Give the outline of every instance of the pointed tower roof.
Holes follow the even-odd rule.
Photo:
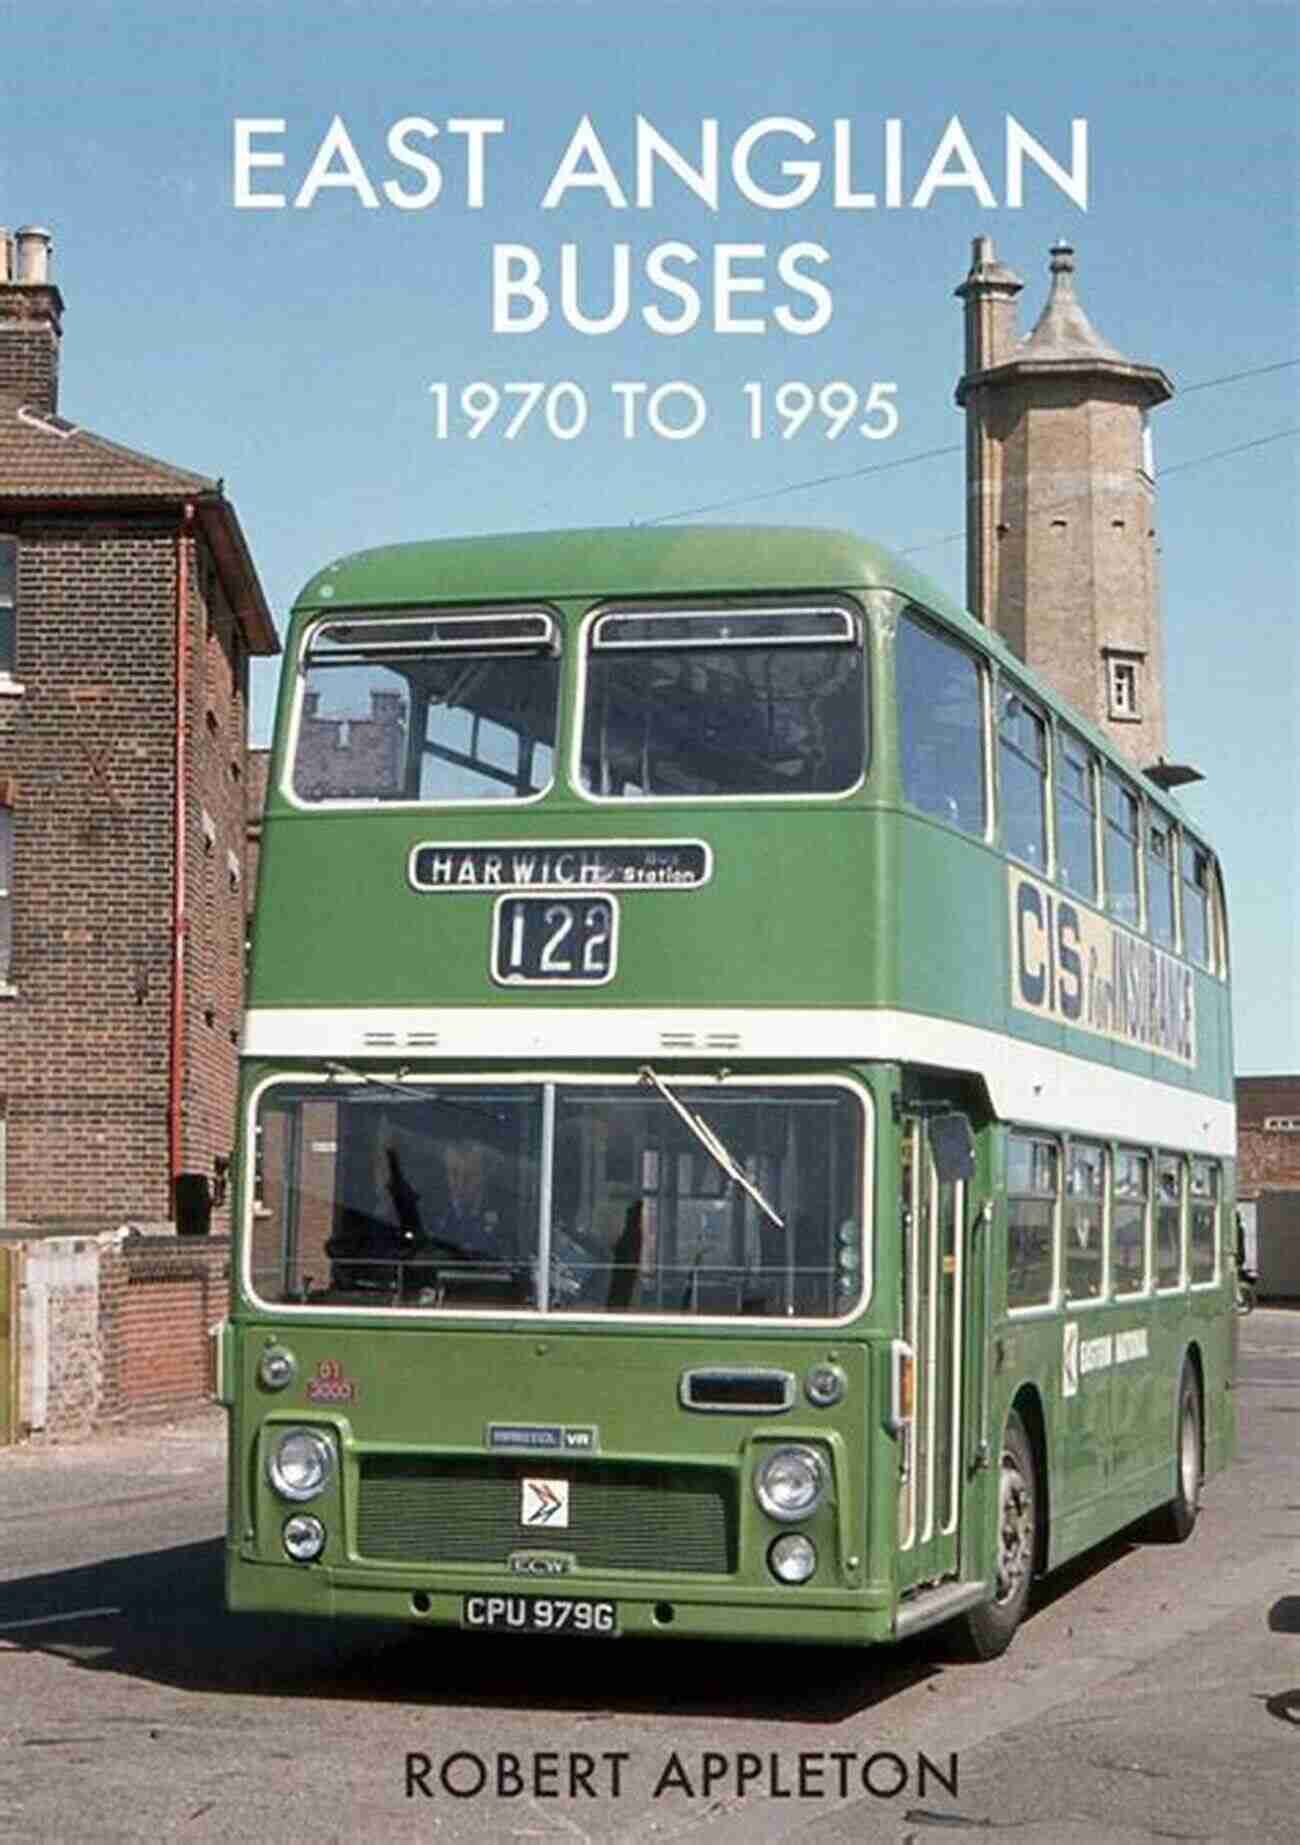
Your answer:
[[[1119,351],[1097,334],[1076,296],[1074,286],[1074,249],[1062,240],[1052,246],[1050,268],[1052,279],[1049,295],[1041,315],[1033,330],[1020,341],[1012,357],[1045,360],[1092,358],[1125,365],[1129,363]]]
[[[1173,397],[1173,386],[1163,370],[1132,361],[1097,333],[1074,292],[1074,248],[1062,239],[1051,247],[1051,289],[1042,313],[1032,331],[1023,337],[1001,361],[976,374],[967,373],[958,389],[958,402],[964,402],[967,388],[974,382],[996,384],[1029,374],[1073,373],[1127,380],[1138,385],[1150,406]]]

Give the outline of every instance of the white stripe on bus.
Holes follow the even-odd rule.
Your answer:
[[[246,1016],[242,1053],[262,1060],[287,1057],[349,1060],[373,1057],[377,1048],[427,1057],[433,1052],[439,1066],[466,1060],[650,1058],[667,1054],[716,1058],[723,1039],[728,1060],[901,1061],[980,1073],[1000,1119],[1230,1158],[1235,1155],[1235,1110],[1231,1102],[1106,1065],[960,1022],[889,1009],[791,1009],[514,1008],[497,1007],[253,1008]]]

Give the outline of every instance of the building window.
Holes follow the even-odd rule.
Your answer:
[[[0,989],[9,986],[12,946],[13,880],[13,810],[7,806],[0,806]]]
[[[16,670],[17,545],[14,539],[0,537],[0,681],[14,678]]]
[[[1127,722],[1141,721],[1140,679],[1141,654],[1121,653],[1107,650],[1105,657],[1107,679],[1108,715],[1111,720]]]
[[[1265,1131],[1285,1133],[1300,1133],[1300,1116],[1273,1116],[1264,1118],[1263,1126]]]

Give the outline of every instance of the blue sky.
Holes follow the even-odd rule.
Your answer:
[[[1297,386],[1297,333],[1297,10],[1294,5],[1156,6],[768,4],[632,7],[480,0],[475,5],[167,6],[116,1],[0,14],[0,223],[48,225],[66,305],[61,407],[100,433],[227,481],[278,619],[305,579],[334,554],[416,536],[654,519],[753,495],[726,516],[849,527],[893,545],[959,598],[963,589],[959,304],[952,298],[978,233],[1025,279],[1021,320],[1030,325],[1045,297],[1048,246],[1061,235],[1076,245],[1080,295],[1098,331],[1132,358],[1163,367],[1180,393],[1154,415],[1172,755],[1205,771],[1187,803],[1221,848],[1232,901],[1240,1070],[1300,1069],[1296,452]],[[853,122],[855,187],[884,193],[883,121],[901,121],[904,196],[910,199],[954,114],[990,183],[992,206],[966,188],[939,188],[924,209],[835,209],[828,179],[797,209],[764,209],[736,189],[725,155],[750,123],[792,116],[817,131],[812,147],[769,141],[752,170],[774,192],[782,157],[830,159],[833,120]],[[633,194],[632,135],[638,113],[694,160],[704,120],[717,120],[724,156],[716,210],[661,169],[653,208],[617,210],[595,189],[570,190],[551,211],[541,201],[580,120],[590,117],[621,186]],[[792,439],[747,436],[745,386],[786,381],[896,384],[897,433],[828,441],[816,416]],[[561,442],[535,413],[510,442],[499,419],[477,440],[436,437],[431,383],[575,382],[588,397],[582,436]],[[336,114],[382,203],[368,210],[352,188],[322,188],[309,208],[237,210],[233,201],[234,118],[282,119],[285,132],[257,140],[285,166],[255,172],[252,188],[296,195]],[[682,379],[704,394],[709,421],[690,441],[623,438],[612,383]],[[1008,204],[1002,147],[1008,114],[1067,166],[1072,118],[1089,122],[1088,209],[1030,167],[1020,208]],[[552,311],[538,332],[492,332],[492,246],[507,242],[535,250]],[[646,258],[665,241],[690,245],[703,303],[697,326],[675,337],[649,331],[641,307],[679,308],[645,279]],[[383,197],[385,179],[414,192],[422,176],[387,155],[389,126],[412,115],[435,122],[444,189],[427,209],[399,210]],[[566,323],[557,304],[562,244],[576,246],[580,308],[594,318],[609,309],[614,245],[630,245],[631,313],[619,330],[589,335]],[[774,324],[777,307],[807,314],[811,300],[780,279],[781,251],[817,243],[833,311],[822,331],[803,336]],[[735,297],[736,315],[763,317],[762,333],[716,331],[710,277],[714,246],[763,245],[736,268],[764,289]],[[505,122],[486,143],[482,208],[467,204],[466,141],[446,124],[481,117]],[[265,734],[274,676],[258,682],[254,726]]]

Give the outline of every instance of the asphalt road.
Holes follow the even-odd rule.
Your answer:
[[[0,1839],[120,1841],[538,1840],[743,1842],[928,1841],[967,1831],[1030,1845],[1119,1845],[1156,1839],[1294,1841],[1300,1824],[1300,1315],[1262,1309],[1242,1323],[1242,1459],[1210,1487],[1193,1542],[1174,1549],[1116,1539],[1044,1584],[1010,1654],[991,1665],[958,1664],[938,1636],[874,1653],[687,1645],[534,1644],[368,1626],[330,1627],[225,1615],[220,1604],[223,1427],[215,1414],[185,1426],[67,1448],[0,1452]]]

